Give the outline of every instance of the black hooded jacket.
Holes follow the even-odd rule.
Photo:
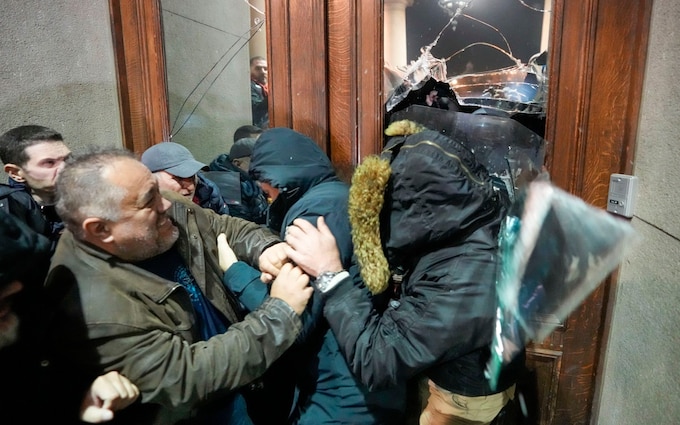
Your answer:
[[[338,230],[339,244],[344,258],[351,255],[351,241],[349,229],[349,223],[346,212],[348,189],[347,185],[339,180],[329,159],[314,141],[298,132],[287,128],[275,128],[266,131],[260,136],[253,149],[249,171],[254,180],[267,182],[280,190],[280,194],[270,206],[267,223],[269,228],[284,235],[282,231],[296,218],[304,218],[315,224],[319,215],[329,215],[331,229]]]
[[[356,280],[371,281],[365,274],[371,258],[364,256],[364,267],[352,266],[351,275],[326,295],[325,314],[355,375],[372,388],[390,387],[423,373],[438,385],[452,392],[468,396],[482,396],[504,390],[514,383],[514,374],[523,361],[520,357],[501,377],[497,388],[491,389],[484,374],[495,324],[496,302],[495,284],[498,262],[497,235],[506,210],[501,195],[494,187],[485,169],[476,162],[473,153],[459,143],[434,131],[424,131],[405,137],[393,137],[381,156],[388,162],[391,171],[380,216],[380,232],[382,244],[377,251],[386,258],[391,272],[399,271],[401,278],[400,290],[391,305],[381,314],[374,310],[367,290],[356,291]],[[359,223],[352,222],[356,247],[362,237]],[[350,213],[356,200],[350,198]],[[357,183],[353,179],[352,194]]]

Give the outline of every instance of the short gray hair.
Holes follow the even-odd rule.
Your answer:
[[[117,221],[120,217],[120,204],[125,194],[124,189],[113,184],[104,177],[108,169],[117,161],[124,158],[136,160],[133,154],[129,151],[121,149],[109,149],[90,151],[70,158],[58,177],[56,185],[56,210],[66,227],[79,239],[83,238],[82,222],[89,217],[95,217],[111,221]]]

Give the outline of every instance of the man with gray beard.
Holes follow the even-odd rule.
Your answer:
[[[285,262],[284,244],[272,233],[251,222],[203,209],[175,192],[159,192],[158,182],[147,168],[128,151],[110,150],[75,157],[67,163],[57,182],[57,210],[66,227],[55,252],[46,284],[47,288],[70,287],[58,308],[54,323],[57,330],[53,339],[64,357],[77,359],[80,364],[96,373],[118,370],[138,386],[141,393],[141,402],[123,411],[125,423],[206,423],[213,422],[250,424],[240,390],[257,379],[293,343],[301,328],[300,316],[312,292],[307,276],[298,268],[287,263],[271,287],[270,296],[259,309],[245,316],[233,294],[222,284],[223,270],[219,264],[217,239],[223,233],[238,258],[254,266]]]

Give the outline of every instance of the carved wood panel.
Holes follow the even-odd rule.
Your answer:
[[[555,30],[551,45],[551,68],[546,138],[551,142],[547,163],[554,183],[597,207],[605,208],[610,173],[631,173],[637,128],[652,1],[622,0],[588,0],[577,2],[562,0],[555,2],[553,22]],[[606,334],[609,326],[608,303],[612,300],[615,287],[614,274],[595,290],[579,308],[567,318],[563,332],[562,366],[555,395],[543,400],[543,405],[554,401],[554,416],[548,424],[589,424],[592,414],[602,357],[606,350]]]
[[[555,417],[556,400],[558,384],[558,378],[562,371],[562,351],[551,350],[535,347],[527,351],[527,363],[529,368],[529,372],[519,387],[522,388],[522,392],[517,394],[518,397],[523,397],[523,402],[527,407],[527,414],[533,423],[548,424],[552,424]]]
[[[327,48],[327,19],[326,2],[319,0],[281,0],[267,3],[268,56],[270,64],[270,126],[286,126],[306,134],[321,145],[324,149],[328,151],[329,126],[328,122],[329,94]]]

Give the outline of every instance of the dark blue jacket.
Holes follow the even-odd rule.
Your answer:
[[[197,182],[194,197],[194,202],[204,208],[208,208],[220,214],[230,215],[230,210],[225,199],[222,196],[219,188],[216,183],[205,177],[200,171],[197,175]]]
[[[24,288],[13,297],[12,309],[20,320],[18,338],[14,343],[0,347],[0,421],[4,424],[18,425],[39,423],[82,424],[78,419],[78,412],[84,394],[95,376],[66,357],[58,356],[47,342],[50,332],[56,305],[63,295],[63,290],[43,287],[44,273],[48,267],[51,254],[50,241],[27,226],[25,222],[10,214],[0,206],[0,289],[4,289],[4,285],[15,280],[22,282]]]
[[[269,127],[268,104],[268,94],[261,85],[252,80],[250,81],[251,93],[252,121],[252,125],[265,129]]]
[[[231,187],[231,184],[223,184],[215,178],[214,180],[218,185],[223,195],[229,206],[231,216],[239,217],[260,224],[264,224],[266,220],[268,205],[266,197],[257,183],[245,172],[232,164],[228,154],[221,154],[210,163],[208,175],[212,176],[216,173],[231,173],[238,176],[237,180],[238,187]],[[224,179],[225,183],[229,179]]]
[[[53,206],[42,206],[37,203],[32,196],[28,187],[22,183],[19,183],[10,178],[7,185],[0,183],[0,208],[18,219],[29,226],[35,232],[48,238],[51,242],[51,253],[56,248],[56,244],[64,228],[64,224],[57,214]]]
[[[400,424],[405,402],[405,388],[399,385],[389,389],[371,392],[351,372],[341,352],[336,339],[323,316],[323,303],[319,294],[315,293],[303,315],[304,329],[296,344],[286,354],[286,368],[297,371],[295,377],[297,395],[292,417],[288,423],[321,425],[326,424]],[[281,237],[285,238],[285,228],[297,218],[304,218],[315,224],[318,217],[322,215],[337,241],[343,263],[349,268],[353,251],[347,208],[349,186],[338,179],[328,156],[309,138],[288,128],[275,128],[266,131],[260,136],[255,146],[251,160],[250,172],[256,180],[267,181],[280,190],[280,194],[270,207],[268,221],[269,228],[280,233]]]

